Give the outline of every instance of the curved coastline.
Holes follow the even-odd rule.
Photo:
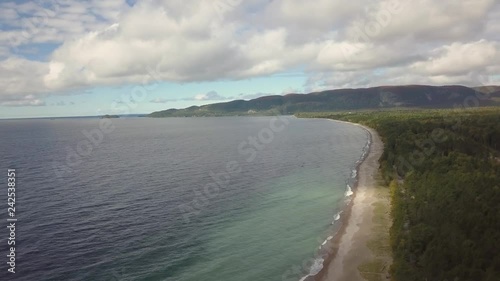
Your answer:
[[[378,161],[383,153],[383,144],[377,132],[373,129],[356,123],[334,120],[331,121],[346,123],[361,127],[368,132],[370,139],[370,143],[367,155],[357,167],[357,174],[358,178],[355,185],[353,197],[346,209],[345,217],[340,230],[333,241],[331,253],[329,257],[325,260],[323,268],[312,280],[323,281],[348,281],[365,280],[361,277],[358,267],[364,262],[372,258],[373,254],[367,246],[367,242],[371,237],[373,210],[372,204],[376,201],[374,194],[374,189],[376,185],[376,181],[375,176],[378,172],[379,165]]]
[[[359,273],[358,268],[365,260],[371,258],[372,254],[366,245],[370,237],[371,223],[373,212],[371,193],[376,184],[375,176],[378,171],[379,166],[378,161],[383,151],[383,144],[378,134],[374,129],[355,123],[329,119],[334,122],[345,123],[363,128],[368,133],[368,139],[367,144],[363,149],[363,154],[357,162],[353,171],[354,181],[351,188],[350,183],[346,186],[346,205],[335,215],[335,223],[337,226],[333,232],[321,246],[314,265],[309,274],[303,277],[300,281],[341,281],[364,280]]]

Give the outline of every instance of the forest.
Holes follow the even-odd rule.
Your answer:
[[[329,113],[307,113],[297,114],[298,117],[328,118],[363,124],[376,129],[384,142],[384,152],[380,160],[380,172],[391,193],[391,215],[393,222],[390,232],[393,261],[391,271],[393,280],[402,281],[443,281],[482,280],[487,281],[500,280],[500,108],[459,108],[451,109]]]

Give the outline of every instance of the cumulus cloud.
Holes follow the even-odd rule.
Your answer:
[[[47,64],[42,62],[34,61],[23,58],[12,56],[0,62],[0,84],[1,88],[0,95],[25,95],[33,93],[43,93],[47,91],[42,77],[47,73],[48,69]]]
[[[149,81],[192,82],[220,80],[236,80],[302,69],[309,78],[305,89],[315,89],[402,83],[450,83],[454,81],[471,84],[478,81],[473,77],[498,74],[500,5],[496,0],[435,1],[427,0],[388,0],[376,1],[362,0],[342,1],[320,0],[313,3],[296,0],[203,1],[159,0],[136,1],[131,7],[121,0],[96,1],[55,0],[45,7],[32,2],[21,4],[10,2],[0,4],[1,23],[11,26],[0,32],[0,41],[4,47],[0,49],[0,87],[4,90],[0,95],[24,97],[28,95],[41,96],[102,85],[145,83]],[[44,59],[38,61],[12,55],[11,49],[36,43],[56,42],[59,46]],[[197,100],[224,100],[217,93],[196,95]],[[169,100],[168,98],[150,100],[157,103]]]
[[[487,67],[490,65],[496,65],[500,64],[500,43],[496,42],[489,42],[485,40],[480,40],[480,41],[464,43],[455,43],[443,46],[431,51],[431,56],[424,61],[418,62],[412,65],[413,68],[422,73],[434,76],[435,75],[452,75],[450,76],[463,75],[475,71],[487,71]]]
[[[102,31],[92,32],[80,38],[66,42],[53,53],[50,63],[50,71],[44,78],[47,86],[54,90],[69,87],[92,84],[116,84],[124,81],[136,83],[148,78],[149,72],[154,72],[158,79],[169,81],[191,81],[212,80],[224,77],[231,71],[235,74],[238,65],[244,66],[246,62],[241,58],[232,42],[231,26],[223,26],[222,22],[216,20],[215,12],[207,1],[197,5],[174,5],[176,1],[169,2],[163,6],[142,2],[135,5],[133,10],[122,15],[121,21]],[[184,12],[186,18],[176,18]]]
[[[211,91],[203,94],[199,94],[194,97],[194,100],[201,101],[217,101],[229,99],[225,97],[220,95],[215,91]]]
[[[413,54],[409,54],[405,51],[409,47],[406,42],[394,42],[392,48],[384,44],[364,43],[354,43],[346,41],[340,42],[328,41],[322,49],[318,53],[313,65],[314,70],[348,71],[368,69],[372,69],[402,65],[422,59],[422,55],[417,53]]]
[[[347,28],[343,32],[348,39],[356,41],[360,39],[360,33],[363,40],[384,41],[408,37],[417,40],[423,40],[428,41],[461,40],[466,37],[473,38],[484,29],[487,23],[484,19],[497,3],[493,0],[436,1],[428,0],[384,0],[371,3],[367,6],[364,14],[348,24]]]

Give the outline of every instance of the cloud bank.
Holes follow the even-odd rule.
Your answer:
[[[358,0],[320,0],[313,3],[299,0],[248,0],[185,1],[177,0],[151,1],[138,1],[130,7],[125,1],[111,0],[97,1],[55,0],[43,5],[32,2],[21,4],[6,2],[0,4],[1,23],[5,26],[0,32],[0,93],[3,103],[37,105],[42,96],[68,93],[77,89],[108,85],[144,83],[154,80],[184,83],[221,80],[236,80],[300,70],[308,77],[305,90],[412,83],[477,85],[498,82],[500,59],[500,2],[493,0],[434,1],[426,0],[384,0],[380,1]],[[28,56],[15,51],[24,46],[40,46],[36,44],[51,44],[55,47],[42,57]],[[195,96],[195,100],[222,100],[216,92]]]

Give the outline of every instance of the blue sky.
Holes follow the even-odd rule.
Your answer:
[[[46,97],[44,106],[29,106],[25,111],[23,107],[2,107],[2,117],[13,118],[68,116],[91,116],[116,113],[120,114],[145,113],[172,108],[183,108],[195,105],[200,105],[237,99],[249,99],[261,96],[296,92],[300,93],[305,80],[303,76],[277,76],[261,77],[236,81],[219,81],[181,84],[177,83],[161,82],[151,90],[144,88],[147,96],[143,99],[139,98],[133,106],[126,106],[127,101],[131,99],[136,85],[125,85],[89,88],[65,95],[54,95]],[[208,97],[204,99],[204,95],[211,92],[217,92],[217,97]],[[126,105],[119,107],[115,106],[115,103]]]
[[[123,105],[136,94],[142,95],[126,113],[148,113],[152,111],[240,99],[248,99],[269,94],[303,93],[335,88],[406,84],[460,84],[472,86],[498,84],[500,69],[500,4],[493,0],[440,1],[422,0],[341,1],[319,0],[313,3],[297,0],[216,0],[212,1],[150,0],[39,0],[35,1],[1,1],[0,7],[0,118],[74,116],[123,113]]]

